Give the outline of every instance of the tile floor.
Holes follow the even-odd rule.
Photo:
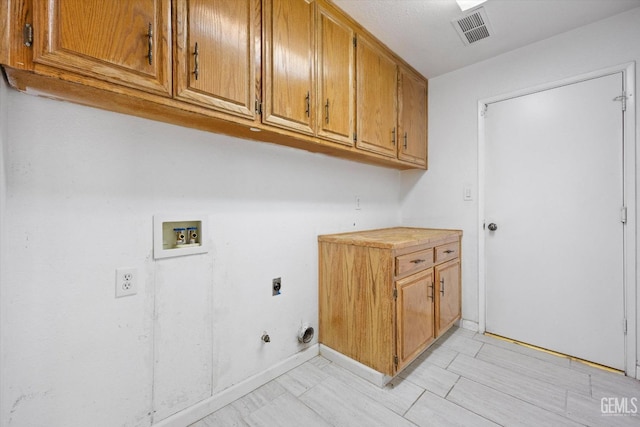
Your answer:
[[[309,361],[195,423],[191,427],[220,427],[243,426],[279,427],[352,426],[362,427],[445,426],[640,426],[640,381],[526,347],[455,327],[383,389],[373,385],[320,356]],[[620,412],[626,403],[626,415],[603,415],[602,403],[604,397],[605,411]]]

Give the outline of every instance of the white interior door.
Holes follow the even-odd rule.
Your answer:
[[[623,74],[618,73],[490,104],[485,117],[485,253],[486,331],[622,370],[625,366],[623,251],[623,225],[621,221],[621,209],[623,205],[623,114],[620,102],[613,101],[623,91]],[[488,229],[490,224],[496,224],[495,232]]]

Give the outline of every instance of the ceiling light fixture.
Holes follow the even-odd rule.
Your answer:
[[[472,8],[476,6],[485,2],[487,0],[456,0],[457,3],[461,10],[464,11]]]

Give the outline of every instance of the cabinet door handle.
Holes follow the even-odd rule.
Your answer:
[[[148,28],[148,35],[147,33],[148,41],[148,61],[149,65],[153,65],[153,27],[151,23],[149,23]]]
[[[417,259],[410,261],[412,263],[417,264],[415,265],[422,263],[426,261],[425,259]]]
[[[449,254],[454,252],[454,250],[445,250],[444,252],[445,254]]]
[[[329,121],[329,100],[328,97],[325,106],[326,116],[325,120],[328,125]]]
[[[194,71],[193,73],[195,77],[195,80],[198,80],[199,76],[199,46],[197,42],[195,43],[194,56]]]
[[[395,147],[396,143],[396,128],[394,127],[392,131],[392,143]]]
[[[309,116],[310,118],[310,93],[308,90],[306,97],[305,96],[306,103],[306,107],[305,112],[308,118]]]
[[[443,297],[445,294],[445,282],[444,278],[441,278],[440,281],[440,292]]]
[[[404,144],[403,144],[405,151],[407,148],[407,138],[408,136],[406,131],[404,134]]]

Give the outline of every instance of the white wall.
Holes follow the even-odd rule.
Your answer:
[[[403,191],[402,215],[404,225],[425,226],[458,227],[463,228],[463,318],[478,323],[478,203],[478,138],[477,103],[481,100],[633,61],[640,62],[640,7],[628,12],[557,36],[477,64],[431,79],[429,83],[429,143],[430,171],[426,174],[409,171],[402,173]],[[463,187],[468,183],[473,187],[474,202],[463,201]]]
[[[6,170],[6,204],[0,204],[4,228],[1,237],[1,327],[2,346],[0,379],[2,396],[0,426],[13,426],[147,426],[265,370],[302,350],[295,337],[303,320],[317,326],[317,234],[399,225],[400,217],[400,172],[273,145],[240,140],[22,94],[2,86],[0,97],[0,133]],[[203,212],[209,220],[210,253],[155,261],[152,252],[152,217],[155,213]],[[141,286],[136,296],[114,299],[115,268],[137,267]],[[282,296],[271,297],[271,278],[282,277]],[[272,342],[264,345],[259,338],[266,329]],[[355,194],[361,197],[362,210],[355,211]]]

